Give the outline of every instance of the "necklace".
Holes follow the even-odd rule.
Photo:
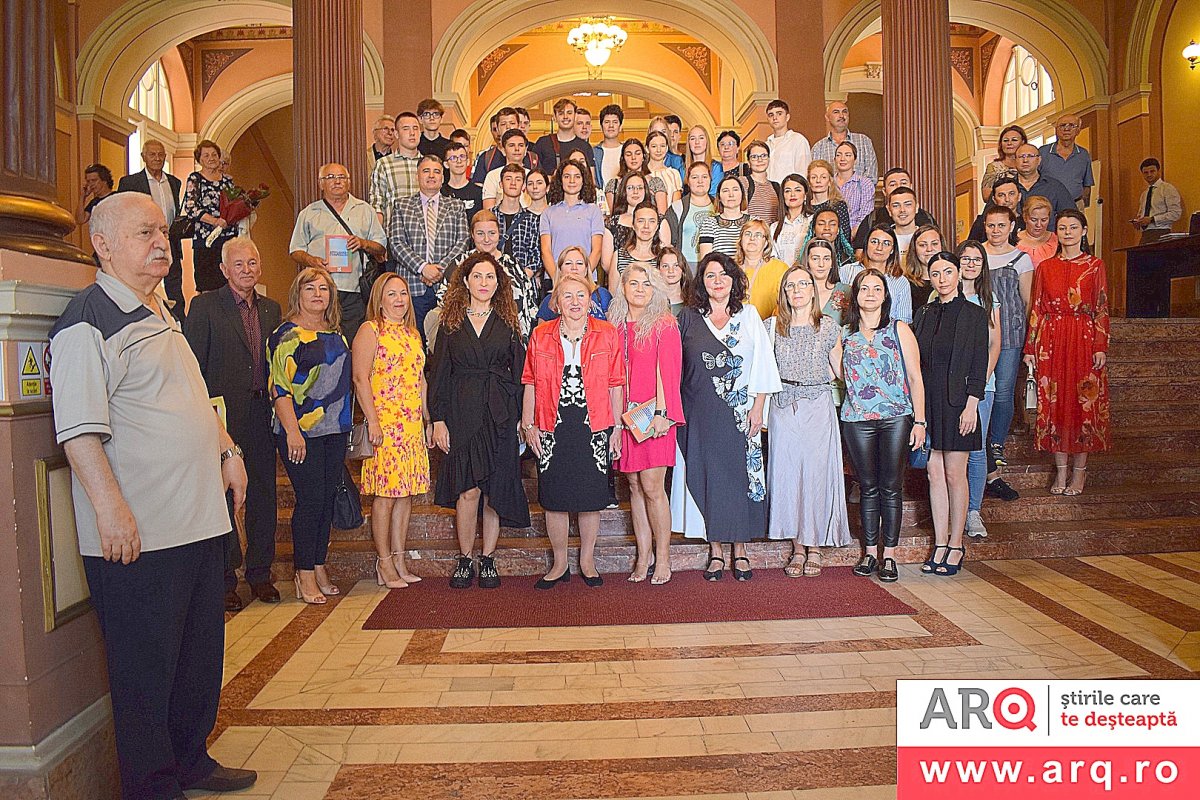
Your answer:
[[[491,307],[490,307],[482,311],[475,311],[468,308],[466,314],[471,317],[483,318],[488,316],[492,311]]]
[[[585,318],[583,325],[577,337],[567,332],[565,325],[562,328],[562,334],[563,338],[573,345],[578,344],[587,333],[587,319]]]

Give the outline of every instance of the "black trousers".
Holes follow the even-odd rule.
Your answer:
[[[250,585],[272,582],[271,568],[275,555],[275,539],[277,524],[276,459],[275,438],[271,428],[272,409],[269,398],[252,397],[249,402],[246,420],[230,427],[230,435],[243,450],[248,483],[245,505],[245,526],[246,546],[244,560],[240,541],[236,529],[227,533],[224,569],[226,591],[237,587],[237,569],[245,564],[245,581]],[[232,493],[226,493],[231,521],[233,517]]]
[[[220,288],[228,282],[220,270],[221,250],[226,240],[219,240],[215,242],[213,247],[206,247],[201,239],[193,239],[193,260],[195,285],[198,292],[208,291]]]
[[[342,332],[351,347],[358,330],[365,320],[366,308],[360,292],[356,291],[350,292],[338,290],[338,295],[341,312],[341,326]]]
[[[306,438],[306,455],[301,463],[293,463],[288,457],[286,435],[281,433],[276,436],[277,446],[295,493],[295,503],[291,520],[294,565],[297,570],[309,570],[325,564],[332,525],[334,499],[344,465],[348,434],[335,434]]]
[[[172,263],[164,280],[164,287],[167,297],[173,304],[171,310],[172,315],[182,322],[184,316],[185,304],[183,292],[183,279],[182,262],[178,250],[177,243],[172,241]]]
[[[144,553],[128,566],[95,557],[84,557],[84,567],[105,645],[123,799],[128,800],[155,800],[180,796],[181,787],[207,778],[217,765],[207,752],[206,741],[216,722],[223,669],[224,621],[222,580],[223,538],[219,536],[186,545]]]
[[[842,426],[843,437],[861,487],[860,513],[865,548],[871,549],[878,545],[881,531],[884,547],[895,547],[898,543],[903,507],[903,483],[909,449],[909,438],[912,426],[912,416],[903,416],[886,419],[857,422],[844,422]]]

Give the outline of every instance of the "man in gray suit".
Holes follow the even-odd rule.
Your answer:
[[[146,168],[142,171],[121,178],[116,191],[123,192],[132,191],[150,195],[163,211],[169,229],[179,214],[181,187],[181,181],[165,171],[167,153],[164,144],[149,138],[142,147],[141,156]],[[180,237],[174,235],[170,240],[172,264],[164,281],[164,286],[173,316],[182,321],[185,307],[182,285],[182,250]]]
[[[195,297],[182,330],[198,362],[210,396],[223,398],[228,433],[243,450],[248,482],[245,510],[245,577],[253,596],[263,602],[276,603],[281,599],[271,579],[271,565],[274,559],[277,518],[276,489],[276,452],[271,426],[271,401],[268,394],[269,366],[266,362],[266,340],[281,322],[281,307],[272,299],[258,295],[255,288],[262,275],[258,248],[249,237],[237,237],[223,245],[221,269],[229,283]],[[232,612],[243,608],[237,590],[236,568],[242,565],[243,556],[236,528],[228,533],[225,560],[225,609]]]
[[[439,157],[423,156],[418,164],[418,194],[396,200],[390,219],[388,237],[392,269],[407,280],[418,328],[423,331],[425,316],[435,307],[437,289],[446,278],[446,268],[467,250],[468,225],[463,204],[457,198],[440,195],[443,179],[443,165]]]

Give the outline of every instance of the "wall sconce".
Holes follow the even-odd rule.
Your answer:
[[[1200,59],[1200,46],[1193,38],[1189,44],[1182,52],[1182,56],[1189,62],[1189,65],[1192,70],[1196,69],[1197,63]]]

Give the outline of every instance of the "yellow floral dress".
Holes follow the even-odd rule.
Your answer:
[[[428,492],[430,485],[429,460],[424,438],[420,388],[425,358],[419,334],[397,323],[368,321],[377,334],[377,345],[370,377],[372,397],[384,438],[383,444],[374,447],[374,457],[365,460],[362,467],[361,487],[364,494],[386,497],[405,497]]]

